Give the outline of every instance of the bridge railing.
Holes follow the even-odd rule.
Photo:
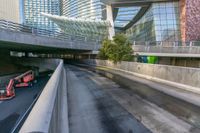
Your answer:
[[[63,63],[63,60],[60,60],[56,69],[45,87],[42,92],[26,120],[19,132],[21,133],[30,132],[36,132],[47,133],[51,132],[54,133],[59,132],[57,133],[63,132],[67,133],[69,132],[68,125],[68,117],[67,96],[67,92],[66,75]],[[58,60],[55,60],[55,64],[57,64]]]
[[[196,46],[200,46],[200,41],[187,41],[185,42],[181,41],[132,41],[133,46],[153,46],[168,47],[187,47]]]
[[[67,34],[63,32],[58,30],[59,31],[53,31],[44,29],[36,28],[22,24],[15,23],[10,21],[2,20],[0,18],[0,29],[4,29],[9,30],[20,32],[27,33],[34,35],[39,36],[49,37],[61,40],[77,41],[84,42],[89,42],[93,41],[91,42],[101,43],[101,38],[97,39],[99,38],[94,39],[90,39],[90,37],[88,37],[77,35],[76,36],[74,35]]]
[[[182,41],[171,41],[165,42],[167,41],[153,42],[142,42],[134,41],[132,47],[134,51],[135,54],[140,53],[140,54],[151,53],[155,55],[155,53],[162,53],[177,54],[192,54],[189,56],[195,56],[196,58],[199,54],[200,50],[200,41],[180,42]],[[180,55],[182,56],[184,55]]]

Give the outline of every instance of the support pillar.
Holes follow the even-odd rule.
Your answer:
[[[112,9],[111,5],[106,5],[107,17],[107,21],[109,21],[111,25],[110,24],[109,30],[109,34],[108,38],[112,40],[112,39],[115,34],[114,26],[113,15]]]
[[[29,53],[27,52],[25,52],[25,57],[29,57]]]

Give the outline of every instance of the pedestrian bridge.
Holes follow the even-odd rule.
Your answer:
[[[54,31],[54,32],[42,29],[35,28],[11,22],[4,20],[0,20],[0,48],[4,48],[19,51],[31,51],[29,52],[37,51],[45,51],[58,49],[59,50],[76,50],[87,51],[98,50],[100,46],[100,41],[95,39],[85,37],[81,36],[72,36],[58,31],[58,32]]]

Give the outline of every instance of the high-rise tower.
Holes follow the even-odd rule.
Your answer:
[[[57,30],[58,28],[56,24],[47,18],[46,18],[40,14],[42,13],[40,12],[47,13],[55,15],[61,15],[61,0],[24,0],[24,23],[27,25],[39,28],[50,30]]]
[[[2,19],[18,23],[20,23],[20,0],[0,0],[0,19]]]
[[[101,2],[100,0],[62,0],[62,15],[66,16],[67,17],[81,18],[94,19],[100,20],[103,19],[103,14],[102,10],[103,11],[105,7]]]

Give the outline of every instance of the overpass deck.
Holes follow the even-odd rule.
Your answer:
[[[70,36],[61,32],[52,31],[48,31],[43,29],[37,29],[23,25],[3,20],[0,20],[0,48],[5,48],[18,51],[32,51],[32,52],[36,51],[40,51],[44,52],[45,51],[60,51],[64,50],[73,51],[84,51],[98,50],[99,48],[99,44],[100,44],[99,40],[94,40],[91,38],[87,38],[83,36]]]

